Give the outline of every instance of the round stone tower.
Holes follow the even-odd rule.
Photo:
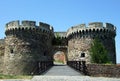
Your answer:
[[[52,47],[51,43],[54,35],[53,31],[53,27],[45,23],[40,22],[38,27],[37,25],[36,27],[36,22],[34,21],[30,21],[24,20],[26,21],[22,21],[20,25],[20,22],[18,21],[13,21],[6,24],[6,28],[5,33],[6,34],[5,43],[4,66],[4,74],[12,74],[16,75],[23,74],[31,74],[36,65],[37,62],[40,61],[46,61],[51,59],[50,55],[49,54],[52,48]]]
[[[94,23],[89,23],[88,27],[87,28],[85,24],[79,24],[81,25],[71,27],[67,32],[68,44],[68,59],[69,61],[78,60],[78,61],[80,60],[84,60],[88,63],[90,63],[90,57],[89,50],[91,46],[91,44],[94,39],[95,37],[96,39],[96,37],[100,39],[100,40],[108,51],[109,55],[108,53],[111,62],[115,64],[116,62],[116,56],[115,41],[116,31],[116,27],[113,25],[109,23],[93,22]]]

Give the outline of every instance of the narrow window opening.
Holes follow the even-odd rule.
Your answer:
[[[14,53],[13,49],[10,49],[10,53]]]
[[[44,56],[46,56],[47,52],[46,54],[46,50],[44,53]]]
[[[85,57],[85,53],[81,53],[81,57]]]

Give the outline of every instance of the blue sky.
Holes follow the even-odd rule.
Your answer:
[[[0,3],[0,38],[4,38],[5,36],[4,32],[5,30],[5,24],[10,21],[15,20],[32,20],[37,21],[37,25],[39,21],[45,22],[50,24],[55,27],[54,28],[55,31],[65,31],[72,26],[79,24],[84,23],[88,24],[90,22],[94,22],[98,21],[103,22],[108,22],[113,24],[117,27],[116,46],[117,59],[117,63],[120,63],[120,40],[120,18],[120,0],[1,0]]]

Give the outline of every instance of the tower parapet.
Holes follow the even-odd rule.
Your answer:
[[[30,27],[36,27],[36,22],[34,21],[29,21],[25,20],[27,21],[22,21],[22,26],[25,27],[29,26]]]
[[[50,25],[42,22],[39,22],[39,26],[42,27],[47,28],[45,29],[49,29]]]
[[[93,28],[97,28],[95,27],[99,28],[102,28],[103,27],[103,23],[101,22],[93,22],[88,24],[90,25],[87,27]]]
[[[19,21],[12,21],[6,24],[6,30],[12,29],[19,28]]]
[[[89,32],[94,31],[100,32],[98,31],[110,31],[114,33],[116,33],[116,27],[113,25],[109,23],[96,22],[92,22],[91,24],[90,22],[88,26],[84,25],[86,24],[82,24],[75,26],[74,26],[69,29],[68,29],[67,33],[67,37],[71,34],[78,32],[87,32],[85,31]]]
[[[31,29],[29,28],[34,29],[40,29],[44,31],[51,32],[53,32],[53,27],[48,24],[40,22],[39,21],[39,26],[37,26],[35,21],[31,21],[25,20],[21,22],[21,25],[19,21],[12,21],[6,24],[6,31],[14,29]]]

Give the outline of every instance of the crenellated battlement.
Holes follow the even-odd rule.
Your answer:
[[[42,22],[39,22],[39,26],[42,27],[46,27],[44,28],[49,29],[50,25]]]
[[[22,26],[31,26],[36,27],[36,22],[34,21],[30,21],[24,20],[26,21],[22,21]]]
[[[42,31],[53,32],[53,27],[48,24],[41,22],[39,22],[39,26],[38,24],[37,26],[35,21],[31,21],[25,20],[23,22],[22,20],[20,25],[20,22],[21,21],[12,21],[6,24],[6,31],[16,29],[41,29]]]
[[[116,27],[110,23],[94,22],[90,23],[89,23],[87,27],[86,24],[82,24],[75,26],[74,26],[69,29],[68,29],[67,33],[67,37],[71,34],[78,32],[87,32],[85,31],[89,32],[98,31],[96,32],[102,31],[100,32],[105,31],[110,31],[116,33]]]
[[[20,24],[19,21],[12,21],[6,24],[6,30],[9,29],[14,28],[18,28]]]
[[[93,28],[102,28],[103,27],[103,23],[101,22],[91,22],[93,23],[89,23],[88,27]]]

